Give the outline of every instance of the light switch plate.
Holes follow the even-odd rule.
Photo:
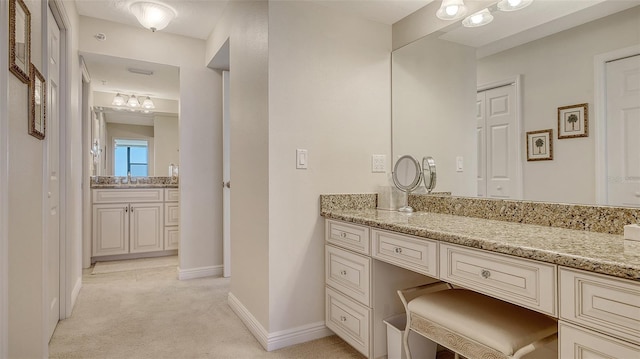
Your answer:
[[[372,173],[384,173],[386,168],[386,155],[378,155],[374,154],[373,156],[372,154],[372,170],[371,168]]]
[[[308,167],[308,151],[305,149],[297,149],[296,152],[296,169],[307,169]]]
[[[462,156],[458,156],[457,158],[456,156],[456,171],[459,172],[463,172],[463,158]]]

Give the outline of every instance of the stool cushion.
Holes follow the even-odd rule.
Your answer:
[[[423,295],[412,300],[408,304],[409,312],[427,319],[463,336],[483,344],[507,355],[512,355],[522,347],[542,339],[557,332],[557,322],[548,316],[490,297],[472,291],[461,289],[451,289]]]

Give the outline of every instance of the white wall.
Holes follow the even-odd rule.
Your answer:
[[[8,79],[8,111],[9,115],[8,132],[9,147],[8,158],[8,198],[2,200],[8,202],[8,239],[9,277],[8,290],[9,296],[8,331],[9,338],[8,357],[45,357],[44,346],[45,329],[43,325],[45,315],[44,310],[44,290],[45,278],[44,274],[43,209],[43,148],[44,142],[29,135],[27,131],[28,107],[28,87],[9,72]],[[25,1],[31,15],[31,61],[42,73],[43,65],[42,42],[42,2],[35,0]],[[8,2],[3,2],[2,7],[8,6]],[[7,71],[6,67],[0,71]]]
[[[114,175],[114,141],[117,139],[133,139],[148,140],[148,172],[150,176],[154,174],[155,155],[154,126],[131,125],[116,123],[110,123],[106,122],[106,136],[107,140],[106,144],[107,150],[107,175]]]
[[[207,41],[206,62],[209,63],[228,38],[230,46],[230,82],[231,172],[231,263],[232,271],[231,292],[249,311],[264,329],[269,329],[269,266],[268,249],[269,218],[268,169],[269,165],[268,106],[268,3],[264,1],[231,1],[225,10],[225,13]],[[222,88],[221,73],[217,73],[218,83],[216,90],[209,98],[215,100],[216,109],[214,113],[216,125],[221,132],[222,114]],[[188,138],[183,135],[181,126],[181,153]],[[218,151],[222,149],[221,142],[213,141]],[[221,155],[214,158],[222,169]],[[185,164],[181,161],[181,178]],[[214,182],[221,183],[221,179]]]
[[[165,176],[169,175],[169,168],[170,164],[179,165],[179,121],[177,116],[156,115],[154,118],[154,142],[155,170],[154,172],[156,176]]]
[[[181,271],[201,269],[207,271],[222,265],[222,219],[221,204],[222,196],[220,188],[210,184],[222,181],[221,133],[221,120],[216,116],[216,111],[221,111],[214,100],[220,89],[220,78],[214,71],[207,69],[204,62],[205,41],[159,32],[153,33],[143,28],[133,27],[93,18],[80,17],[80,51],[165,64],[179,67],[180,75],[180,182],[181,210],[180,221],[181,239],[179,255]],[[92,36],[100,31],[108,36],[106,41],[98,41]]]
[[[428,36],[393,52],[393,156],[411,155],[419,161],[425,156],[432,156],[436,162],[437,172],[437,182],[436,191],[446,191],[461,196],[475,196],[477,191],[477,156],[475,120],[476,76],[475,49],[438,39],[433,36]],[[463,157],[464,172],[456,172],[456,159],[459,156]]]
[[[640,43],[640,6],[509,50],[478,60],[478,84],[488,83],[523,74],[523,133],[536,130],[553,129],[554,160],[550,161],[526,162],[526,151],[522,159],[524,166],[524,199],[571,203],[595,204],[595,157],[594,88],[594,56]],[[590,137],[558,140],[557,107],[589,102],[590,110]]]
[[[324,321],[324,221],[319,214],[319,195],[325,193],[375,192],[377,185],[387,185],[387,174],[371,172],[371,154],[386,154],[390,169],[390,95],[391,79],[390,72],[391,26],[342,14],[324,6],[302,2],[272,2],[269,6],[269,258],[269,332],[276,332]],[[297,147],[309,150],[309,169],[296,170],[295,157]]]
[[[8,180],[8,124],[9,120],[8,109],[8,101],[9,87],[8,78],[10,74],[8,70],[8,26],[2,26],[0,29],[0,70],[0,113],[0,357],[4,358],[8,357],[8,348],[9,344],[8,337],[9,324],[8,319],[8,305],[9,297],[8,293],[9,271],[8,234],[8,212],[9,210],[7,198],[9,193]],[[3,2],[0,7],[0,23],[7,24],[9,19],[8,14],[8,2]]]

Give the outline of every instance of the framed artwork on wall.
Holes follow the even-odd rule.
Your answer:
[[[588,104],[586,103],[561,107],[558,108],[558,139],[574,138],[579,137],[588,137]]]
[[[547,130],[532,131],[526,133],[527,153],[527,161],[553,160],[553,149],[552,138],[553,140],[552,128]]]
[[[9,0],[9,70],[24,83],[29,84],[29,78],[31,58],[30,57],[31,53],[30,49],[31,37],[31,20],[29,11],[23,0]]]
[[[29,102],[29,134],[41,140],[45,138],[46,122],[46,92],[45,79],[33,64],[30,64],[30,71]]]

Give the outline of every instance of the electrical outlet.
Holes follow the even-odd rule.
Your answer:
[[[376,154],[372,155],[372,173],[384,173],[386,169],[386,155],[374,155]]]

